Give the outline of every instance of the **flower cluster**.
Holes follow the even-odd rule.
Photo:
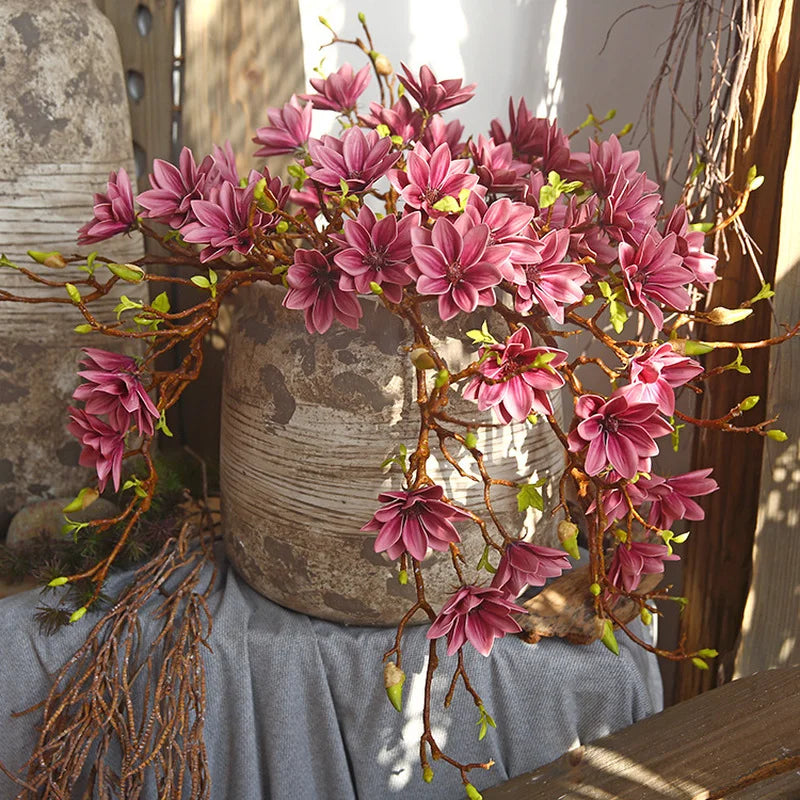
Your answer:
[[[78,373],[84,382],[74,390],[73,398],[84,403],[84,408],[70,408],[70,431],[82,444],[80,465],[96,469],[99,489],[103,492],[110,476],[115,490],[119,490],[126,435],[135,427],[141,435],[153,437],[154,421],[160,419],[160,413],[143,386],[135,360],[131,357],[94,348],[84,348],[85,356],[81,363],[85,368]]]
[[[683,204],[666,209],[659,188],[640,167],[639,154],[597,125],[594,137],[568,136],[555,121],[534,117],[524,100],[509,100],[508,123],[493,119],[487,132],[466,138],[461,121],[441,114],[470,100],[476,88],[457,79],[439,79],[427,66],[393,75],[384,57],[369,49],[371,64],[355,70],[350,64],[311,81],[314,92],[293,96],[283,107],[266,109],[266,125],[256,131],[257,157],[291,156],[287,183],[264,167],[240,177],[230,145],[198,158],[185,147],[176,166],[156,159],[148,188],[135,198],[124,170],[111,174],[106,192],[95,196],[94,217],[79,232],[84,244],[137,229],[168,247],[182,266],[197,266],[200,272],[181,282],[211,293],[194,311],[169,314],[153,305],[133,321],[198,346],[224,296],[256,280],[284,285],[283,306],[303,312],[308,334],[336,336],[336,324],[355,330],[369,303],[380,304],[405,323],[420,416],[418,442],[384,462],[390,473],[373,515],[362,528],[406,584],[412,571],[417,595],[386,658],[400,660],[404,626],[418,611],[428,615],[432,654],[444,637],[449,655],[459,654],[458,672],[471,693],[460,652],[467,645],[488,656],[498,639],[520,631],[520,593],[562,575],[578,554],[571,486],[586,521],[586,596],[596,616],[610,626],[614,595],[633,592],[643,615],[657,596],[641,592],[642,575],[662,573],[681,537],[670,530],[678,522],[704,518],[698,499],[718,489],[707,468],[668,477],[657,474],[659,449],[678,441],[682,421],[703,424],[676,409],[680,392],[702,391],[702,383],[716,373],[691,356],[712,347],[683,338],[679,329],[712,316],[693,310],[696,297],[714,283],[716,258],[704,250],[704,236]],[[141,366],[128,357],[87,349],[76,398],[86,405],[72,411],[70,428],[82,443],[81,463],[96,468],[101,491],[110,479],[118,489],[127,431],[150,437],[160,413],[144,389]],[[549,428],[564,450],[564,470],[541,481],[496,479],[479,443],[482,428],[538,424]],[[517,510],[537,509],[558,520],[561,549],[540,545],[523,520],[514,528],[493,507],[492,491],[499,486],[517,491]],[[476,349],[465,367],[448,364],[429,319],[447,322],[474,314],[486,317],[481,328],[467,332]],[[438,443],[439,455],[463,478],[474,478],[483,502],[464,508],[430,477],[427,465]],[[441,609],[433,608],[424,587],[428,558],[453,563],[453,580]],[[333,113],[341,124],[336,133],[311,138],[312,115]],[[609,390],[586,390],[584,367],[608,378]],[[447,404],[456,394],[473,403],[472,416],[458,417]],[[468,531],[476,534],[484,553],[477,564],[467,563]],[[632,314],[641,323],[638,334],[615,340]],[[729,420],[751,406],[752,397],[713,426],[734,431]],[[382,101],[366,98],[373,67],[378,78]],[[559,419],[557,395],[571,399],[572,419]],[[437,757],[428,727],[421,743]],[[766,435],[764,422],[747,430]],[[170,227],[164,237],[150,221]],[[462,467],[461,455],[476,473]]]

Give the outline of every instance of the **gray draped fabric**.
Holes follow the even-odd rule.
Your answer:
[[[397,797],[406,800],[459,800],[465,796],[456,770],[434,761],[435,779],[430,786],[421,781],[418,754],[426,648],[425,626],[409,630],[404,644],[404,709],[401,716],[392,709],[383,690],[381,657],[393,640],[392,630],[344,627],[287,611],[253,592],[231,569],[223,568],[209,604],[215,621],[211,638],[213,654],[206,654],[208,700],[205,732],[214,800],[367,800]],[[498,727],[478,742],[477,709],[461,687],[448,714],[440,709],[455,659],[446,659],[435,687],[434,731],[441,746],[462,762],[496,760],[491,772],[472,772],[479,790],[549,762],[570,748],[629,725],[661,709],[661,683],[655,660],[618,633],[620,656],[615,658],[600,642],[584,647],[547,639],[531,647],[513,636],[496,643],[490,659],[465,648],[468,671]],[[0,601],[0,762],[18,770],[33,747],[37,714],[11,720],[10,713],[42,701],[56,672],[80,644],[89,629],[86,620],[48,638],[39,634],[31,618],[40,595],[30,592]],[[0,799],[14,797],[15,787],[0,774]],[[145,633],[157,630],[155,622],[144,618]],[[123,575],[111,583],[119,587]]]

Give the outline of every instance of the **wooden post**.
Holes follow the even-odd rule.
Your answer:
[[[230,141],[237,156],[237,164],[241,175],[257,165],[252,155],[256,148],[251,140],[257,128],[268,124],[266,108],[286,103],[293,92],[302,92],[305,81],[298,0],[226,0],[219,2],[204,0],[185,0],[185,61],[182,111],[183,143],[199,154],[209,153],[213,145]],[[228,315],[223,314],[205,344],[205,361],[202,374],[184,393],[182,399],[181,427],[186,442],[210,464],[218,464],[222,363]],[[197,299],[197,293],[180,290],[177,303],[184,305]]]
[[[701,430],[695,440],[694,468],[713,465],[721,490],[708,498],[705,522],[696,525],[686,550],[683,593],[692,601],[683,616],[681,630],[687,637],[687,647],[714,647],[720,652],[716,671],[701,672],[687,662],[678,668],[674,695],[677,701],[730,680],[749,585],[764,440],[756,436],[741,436]],[[789,150],[793,110],[800,71],[800,43],[797,38],[800,2],[789,0],[764,0],[756,5],[758,36],[741,99],[742,121],[729,144],[734,166],[732,186],[745,187],[749,168],[755,164],[765,179],[764,185],[753,195],[742,220],[762,252],[759,259],[766,281],[773,281],[778,257],[784,194],[784,172]],[[732,371],[711,381],[701,402],[701,414],[708,418],[721,417],[748,395],[767,396],[769,354],[762,350],[746,351],[744,360],[753,373],[744,376]],[[711,306],[733,307],[756,294],[761,286],[751,262],[731,236],[729,257],[720,260],[722,279],[714,287]],[[760,301],[749,319],[733,328],[708,328],[699,338],[757,340],[769,337],[775,329],[768,304]],[[706,364],[711,367],[731,362],[736,352],[711,353]],[[743,425],[765,418],[763,403],[742,417]],[[783,228],[795,223],[783,216]]]
[[[800,505],[800,342],[795,341],[770,353],[769,384],[766,412],[770,417],[780,412],[779,427],[787,433],[789,440],[784,444],[767,442],[763,453],[760,493],[753,562],[753,577],[745,609],[741,640],[735,666],[736,676],[747,675],[757,671],[800,662],[800,538],[796,535]],[[800,214],[800,94],[795,101],[791,132],[791,145],[785,173],[776,269],[774,311],[777,320],[796,319],[800,310],[800,228],[797,224]]]
[[[130,112],[139,191],[149,188],[147,175],[153,158],[173,159],[173,131],[174,109],[173,76],[176,0],[95,0],[96,4],[114,25],[120,46]]]

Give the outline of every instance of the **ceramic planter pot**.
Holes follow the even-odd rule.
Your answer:
[[[402,346],[408,342],[402,322],[372,300],[364,300],[364,316],[357,332],[335,324],[325,335],[308,335],[301,314],[281,307],[282,289],[258,284],[243,290],[229,336],[223,391],[221,434],[221,478],[225,548],[236,569],[254,589],[282,605],[321,618],[359,625],[392,625],[397,623],[416,596],[411,586],[399,586],[396,564],[373,551],[375,535],[359,531],[377,508],[377,493],[402,486],[399,469],[384,475],[379,465],[403,443],[411,450],[420,425],[412,391],[414,369]],[[480,442],[493,476],[514,480],[559,473],[563,467],[562,448],[547,425],[513,425],[481,431]],[[467,363],[473,352],[462,332],[480,325],[488,313],[483,309],[470,317],[433,328],[452,367]],[[455,502],[481,511],[483,485],[457,476],[451,466],[430,458],[429,473]],[[444,602],[454,582],[448,553],[432,553],[425,562],[427,597],[436,608]],[[515,491],[493,491],[494,506],[510,529],[521,530],[527,519],[517,511]],[[467,564],[476,565],[484,546],[477,525],[460,524]],[[538,542],[555,543],[554,523],[548,516],[526,522]],[[468,419],[481,419],[475,404],[454,397],[448,411]],[[469,470],[470,456],[456,446],[454,453]],[[489,323],[502,331],[500,317]]]
[[[104,191],[109,172],[123,166],[134,176],[129,114],[119,49],[113,27],[90,0],[55,0],[33,4],[26,0],[4,0],[0,5],[0,28],[3,42],[0,72],[0,253],[56,281],[74,281],[86,276],[75,267],[52,271],[30,261],[25,251],[88,252],[99,247],[76,248],[77,228],[91,218],[93,192]],[[74,494],[87,481],[86,469],[78,466],[79,444],[66,431],[68,404],[78,380],[77,371],[81,348],[91,340],[72,331],[83,320],[72,305],[0,303],[0,429],[3,433],[0,449],[0,532],[12,513],[28,501]],[[64,291],[33,283],[11,268],[1,268],[0,285],[9,292],[36,298]],[[103,254],[124,263],[144,254],[140,235],[116,237],[102,247]],[[147,297],[147,287],[127,284],[91,306],[94,314],[105,320],[114,319],[113,309],[121,293],[140,300]],[[133,353],[140,352],[139,345],[108,339],[96,346]]]

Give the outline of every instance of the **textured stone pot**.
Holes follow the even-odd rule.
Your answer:
[[[336,325],[325,335],[308,335],[301,314],[281,307],[283,290],[261,285],[244,289],[229,335],[222,402],[221,467],[224,533],[227,553],[242,576],[258,591],[282,605],[315,616],[352,624],[392,625],[398,621],[415,597],[412,587],[398,585],[397,566],[372,550],[375,536],[358,530],[374,514],[379,491],[401,487],[399,469],[383,475],[379,464],[404,442],[411,449],[419,428],[416,405],[412,397],[413,368],[402,346],[407,342],[402,322],[373,301],[364,301],[365,314],[358,332]],[[515,480],[560,472],[564,460],[560,445],[546,424],[506,426],[481,433],[480,445],[494,476]],[[449,465],[431,459],[428,471],[454,500],[478,510],[482,507],[482,485],[457,476]],[[449,555],[434,553],[426,559],[427,597],[436,607],[443,603],[454,582]],[[527,520],[517,510],[514,490],[492,492],[496,508],[512,530],[521,530]],[[451,367],[465,361],[473,351],[460,340],[461,331],[451,322],[444,345]],[[476,564],[484,547],[477,525],[461,524],[466,562]],[[542,543],[554,543],[554,523],[547,517],[535,523],[535,538]],[[477,419],[476,405],[456,398],[450,412]],[[486,311],[460,322],[464,330],[480,326]],[[501,319],[489,320],[500,331]],[[461,462],[469,469],[468,453]]]
[[[33,4],[26,0],[3,0],[0,4],[0,28],[3,45],[0,51],[0,251],[13,261],[33,268],[53,280],[76,280],[86,275],[76,269],[50,270],[33,263],[25,254],[28,249],[74,253],[95,249],[124,263],[144,254],[140,236],[120,236],[97,248],[76,248],[77,228],[92,216],[92,192],[104,191],[109,172],[123,166],[134,176],[129,116],[119,49],[113,27],[89,0],[50,0]],[[88,471],[77,466],[80,447],[66,431],[66,408],[78,379],[76,371],[80,347],[88,345],[89,337],[73,334],[73,328],[84,320],[71,305],[28,305],[0,301],[0,533],[11,514],[29,500],[71,495],[86,482]],[[62,291],[34,285],[12,269],[0,268],[0,288],[38,298]],[[120,293],[142,299],[147,288],[128,285],[92,306],[101,319],[111,319]],[[109,349],[122,349],[110,339],[99,344],[95,336],[91,344]]]

